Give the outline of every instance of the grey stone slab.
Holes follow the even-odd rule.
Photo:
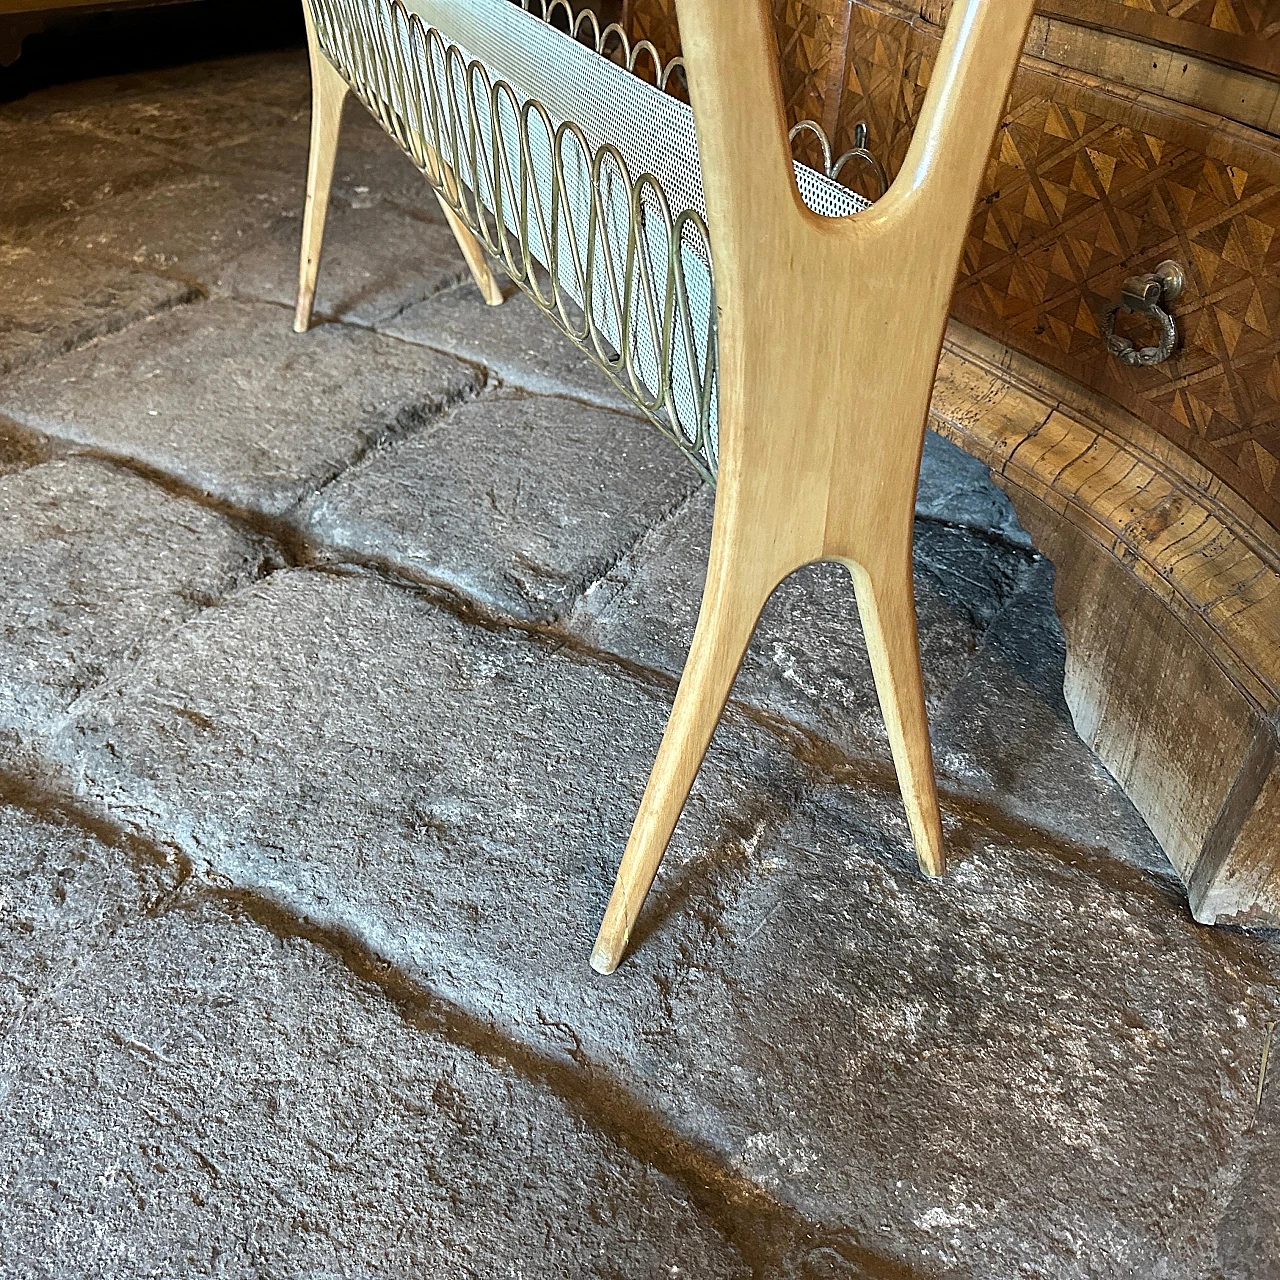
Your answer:
[[[802,568],[783,583],[767,605],[733,690],[734,698],[782,716],[816,734],[849,755],[887,759],[889,749],[860,626],[852,582],[844,567],[829,563]],[[691,643],[705,579],[714,497],[708,488],[639,543],[633,553],[589,589],[568,624],[593,645],[673,675],[680,674]],[[1025,563],[1023,553],[951,528],[922,522],[917,525],[915,565],[917,605],[927,703],[933,712],[964,674],[978,646],[988,617]]]
[[[45,360],[178,304],[194,300],[195,292],[185,283],[107,263],[54,246],[0,245],[0,377],[32,361]]]
[[[50,452],[46,441],[38,435],[24,430],[0,418],[0,477],[19,471],[48,459]]]
[[[917,495],[916,516],[987,533],[1014,546],[1029,550],[1032,546],[1030,537],[1022,527],[1006,494],[993,484],[987,466],[931,430],[926,432]]]
[[[262,540],[218,514],[167,494],[114,464],[81,457],[50,461],[0,479],[0,582],[0,744],[12,753],[48,732],[75,698],[117,665],[135,658],[147,645],[260,574],[266,553]]]
[[[27,1023],[39,1020],[41,1003],[120,927],[150,908],[177,885],[177,869],[157,862],[136,868],[127,854],[78,828],[52,818],[44,818],[0,802],[0,1100],[6,1097],[16,1062],[28,1049]],[[4,1270],[4,1250],[0,1244],[0,1271]]]
[[[278,573],[193,622],[79,705],[53,749],[76,796],[165,843],[175,838],[203,872],[259,887],[313,916],[318,911],[376,946],[410,939],[416,965],[468,1007],[510,982],[510,968],[587,976],[586,957],[669,710],[668,696],[514,631],[470,626],[418,596],[361,573],[294,570]],[[708,878],[741,856],[740,841],[774,816],[799,787],[800,769],[767,733],[726,726],[718,738],[670,854],[671,871]],[[670,925],[681,937],[696,937],[706,922],[680,915]],[[393,920],[383,915],[390,898],[401,899]]]
[[[377,327],[403,339],[451,353],[487,367],[501,382],[540,394],[567,396],[631,413],[638,412],[633,402],[620,392],[608,377],[523,294],[511,284],[512,293],[500,307],[488,306],[472,283],[468,283],[411,307]]]
[[[296,80],[286,64],[283,83],[270,91],[261,84],[273,74],[268,62],[255,74],[225,83],[212,93],[203,85],[157,83],[143,78],[129,80],[125,93],[93,93],[40,121],[40,126],[130,142],[136,147],[208,173],[285,176],[303,188],[309,148],[310,94],[298,95]],[[345,107],[334,178],[334,192],[340,199],[355,200],[366,193],[424,211],[441,220],[429,186],[397,144],[353,96]]]
[[[1211,1273],[1214,1228],[1229,1196],[1234,1152],[1251,1119],[1259,1032],[1280,1001],[1272,948],[1244,937],[1200,928],[1161,882],[1114,862],[1001,839],[975,821],[951,827],[956,860],[945,878],[922,882],[897,819],[874,789],[819,788],[776,839],[764,838],[752,859],[752,878],[719,922],[730,945],[701,964],[697,982],[682,982],[669,1010],[674,1026],[697,1026],[688,1076],[702,1091],[716,1072],[734,1089],[736,1160],[750,1177],[789,1196],[805,1213],[836,1215],[853,1239],[926,1275],[1147,1276],[1196,1277]],[[691,1099],[672,1121],[691,1123],[700,1103]]]
[[[372,326],[441,291],[455,286],[470,273],[450,229],[440,221],[427,221],[377,200],[357,209],[335,200],[329,212],[317,284],[316,315]],[[268,300],[291,306],[296,300],[301,214],[276,221],[260,243],[250,248],[213,276],[214,291],[244,298]]]
[[[613,979],[593,978],[584,961],[667,704],[644,685],[506,632],[470,626],[370,577],[289,570],[193,621],[119,678],[82,699],[57,748],[73,792],[112,821],[186,855],[202,877],[247,889],[339,934],[479,1020],[594,1082],[620,1085],[667,1138],[696,1143],[742,1203],[756,1202],[765,1235],[786,1214],[771,1274],[1090,1275],[1203,1276],[1232,1183],[1224,1172],[1252,1112],[1252,1064],[1259,1025],[1275,1013],[1277,988],[1260,943],[1196,926],[1167,883],[1110,860],[998,834],[973,814],[947,818],[954,867],[936,883],[918,877],[896,795],[864,782],[811,789],[769,735],[731,720],[721,728],[638,930],[638,951]]]
[[[169,1276],[439,1277],[456,1280],[485,1276],[743,1277],[751,1273],[715,1225],[690,1202],[688,1190],[582,1119],[577,1107],[490,1054],[483,1056],[421,1029],[314,943],[273,932],[213,902],[133,921],[47,995],[9,1076],[0,1144],[0,1274],[14,1278]]]
[[[0,387],[0,412],[51,436],[137,460],[238,508],[274,515],[283,512],[345,468],[375,442],[418,425],[478,387],[476,370],[450,358],[349,326],[322,325],[301,336],[292,332],[290,313],[280,306],[216,300],[169,311],[146,323],[19,374]]]
[[[180,90],[196,95],[256,102],[294,114],[310,110],[310,76],[306,49],[299,48],[239,55],[78,80],[44,87],[0,107],[0,118],[12,124],[43,124],[59,113],[77,111],[105,102],[117,102]]]
[[[1222,1280],[1268,1280],[1280,1273],[1280,1091],[1276,1087],[1276,1045],[1273,1039],[1261,1098],[1248,1133],[1242,1141],[1234,1188],[1218,1232],[1216,1259]],[[1259,1038],[1254,1066],[1255,1078],[1261,1075],[1263,1064],[1263,1045],[1271,1031],[1267,1030]]]
[[[296,275],[303,190],[300,184],[271,174],[237,175],[195,172],[138,192],[121,195],[50,231],[41,242],[42,252],[51,253],[66,245],[85,259],[108,258],[146,270],[162,272],[205,285],[231,259],[287,228],[294,231],[293,269]]]
[[[5,176],[5,198],[0,207],[0,241],[12,242],[50,224],[71,218],[115,195],[161,183],[186,169],[186,165],[170,156],[133,145],[129,141],[50,124],[30,125],[13,124],[0,115],[0,170]]]
[[[217,156],[252,146],[269,148],[279,135],[292,139],[297,132],[296,114],[262,102],[241,98],[229,93],[216,94],[185,84],[162,85],[133,80],[125,92],[114,94],[90,81],[78,101],[68,102],[39,121],[40,131],[54,130],[130,143],[138,154],[168,155],[206,169],[217,168]],[[95,86],[105,91],[93,93]]]
[[[1052,565],[1041,558],[1031,568],[988,625],[972,662],[937,710],[932,723],[936,761],[954,789],[985,803],[989,815],[1002,814],[1078,844],[1106,849],[1109,854],[1173,880],[1177,877],[1166,855],[1122,789],[1076,733],[1064,699],[1065,641],[1054,609]]]
[[[676,450],[640,419],[553,397],[487,397],[460,407],[414,435],[378,451],[320,492],[298,516],[307,539],[345,554],[389,565],[401,573],[448,587],[498,612],[542,623],[564,618],[586,586],[604,574],[643,534],[698,486],[701,480]]]

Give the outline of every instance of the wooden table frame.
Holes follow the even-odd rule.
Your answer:
[[[912,575],[914,502],[928,409],[964,237],[1031,16],[1033,0],[957,0],[907,160],[887,193],[869,209],[849,219],[824,219],[807,210],[796,190],[768,0],[679,0],[678,11],[701,157],[719,314],[719,475],[710,559],[699,621],[668,725],[638,812],[590,963],[601,974],[616,969],[709,744],[765,602],[786,575],[815,560],[838,560],[849,568],[919,863],[928,875],[942,872],[945,860],[919,658]],[[309,322],[346,82],[321,53],[308,11],[313,77],[313,120],[296,328]],[[486,298],[499,300],[480,247],[455,217],[450,221]]]

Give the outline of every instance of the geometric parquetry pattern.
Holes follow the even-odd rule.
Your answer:
[[[1173,107],[1163,114],[1086,77],[1051,75],[1023,64],[966,241],[953,311],[959,318],[1111,398],[1190,453],[1280,527],[1280,149],[1241,130],[1227,142],[1212,121]],[[871,146],[893,178],[904,158],[937,54],[937,28],[839,0],[772,0],[789,118],[816,118],[827,127],[837,152],[850,146],[854,122],[869,122]],[[1181,344],[1169,362],[1143,369],[1123,366],[1105,351],[1098,321],[1128,275],[1150,270],[1169,257],[1187,269],[1186,291],[1173,308]],[[1280,31],[1280,0],[1214,0],[1199,7],[1184,0],[1142,0],[1142,7],[1225,30]],[[629,0],[633,6],[666,14],[665,39],[677,41],[673,0]]]
[[[1226,33],[1269,38],[1280,36],[1280,13],[1274,0],[1118,0],[1124,7],[1152,12]]]
[[[1070,106],[1054,102],[1048,76],[1022,74],[1019,78],[968,239],[955,306],[957,314],[1125,404],[1237,486],[1267,495],[1269,508],[1280,509],[1280,191],[1274,170],[1266,176],[1117,119],[1116,100],[1103,92],[1077,94]],[[1117,295],[1123,277],[1175,258],[1187,270],[1187,291],[1173,307],[1182,343],[1172,359],[1156,367],[1131,369],[1106,356],[1097,319]]]

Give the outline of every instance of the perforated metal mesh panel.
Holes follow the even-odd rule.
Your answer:
[[[689,106],[507,0],[311,0],[321,47],[353,89],[511,275],[708,474],[715,474],[717,454],[716,342],[714,286],[694,117]],[[846,216],[867,206],[863,198],[797,163],[796,182],[805,204],[823,216]]]

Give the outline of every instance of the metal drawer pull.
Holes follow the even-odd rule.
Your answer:
[[[1171,356],[1177,344],[1178,337],[1174,319],[1161,305],[1177,300],[1184,288],[1185,276],[1183,268],[1171,259],[1158,264],[1154,273],[1127,278],[1122,285],[1120,302],[1109,308],[1103,317],[1103,335],[1108,351],[1123,363],[1131,367],[1151,366],[1164,362]],[[1127,338],[1115,333],[1114,328],[1117,315],[1121,310],[1146,316],[1160,327],[1161,335],[1158,345],[1139,348]]]

